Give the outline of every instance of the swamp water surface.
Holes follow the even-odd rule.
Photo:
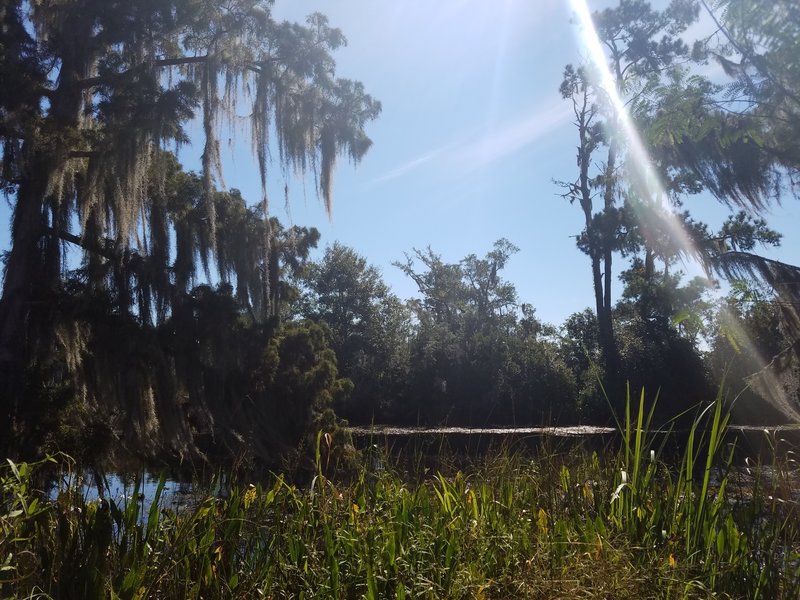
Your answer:
[[[348,428],[356,448],[370,454],[367,468],[381,470],[385,457],[397,458],[409,464],[416,463],[434,471],[440,467],[443,459],[452,466],[455,458],[473,459],[496,451],[564,454],[579,448],[600,453],[617,449],[622,440],[616,428],[595,426],[488,428],[440,427],[435,428],[378,426],[365,427],[353,426]],[[775,469],[771,465],[775,458],[794,471],[788,496],[794,501],[800,502],[800,424],[772,427],[730,426],[729,443],[735,440],[737,445],[736,478],[743,489],[754,480],[753,466],[760,461],[762,475],[769,478]],[[136,501],[146,508],[153,503],[161,476],[154,471],[140,469],[136,472],[99,474],[88,471],[52,482],[48,495],[52,500],[69,485],[75,486],[88,502],[102,497],[112,499],[121,507]],[[224,477],[201,481],[201,489],[195,489],[196,480],[168,476],[159,503],[165,509],[183,510],[192,506],[200,495],[226,496],[227,482]],[[669,436],[666,455],[680,456],[685,438],[681,432],[659,432]]]

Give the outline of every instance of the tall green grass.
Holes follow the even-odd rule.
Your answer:
[[[684,454],[674,461],[665,457],[664,435],[651,430],[653,410],[642,393],[621,418],[619,449],[603,453],[573,451],[556,454],[502,454],[467,470],[410,479],[397,474],[386,456],[381,470],[368,463],[346,484],[326,477],[330,449],[321,435],[317,440],[316,471],[311,484],[300,489],[279,476],[265,484],[233,485],[227,498],[202,497],[189,509],[177,512],[162,507],[163,478],[149,507],[134,501],[86,501],[72,485],[60,490],[55,500],[47,501],[31,487],[35,473],[46,465],[8,463],[0,472],[0,597],[37,598],[606,598],[796,598],[800,596],[800,538],[795,504],[773,492],[775,477],[755,477],[752,489],[728,494],[735,470],[722,397],[699,413],[686,436]]]

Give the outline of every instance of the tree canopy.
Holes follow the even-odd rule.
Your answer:
[[[0,371],[3,377],[2,422],[18,434],[34,426],[18,411],[27,369],[48,364],[65,344],[57,323],[63,321],[75,329],[69,306],[75,294],[67,287],[78,285],[90,295],[111,297],[113,313],[144,325],[161,325],[180,314],[200,264],[207,275],[212,257],[221,282],[235,281],[237,299],[259,319],[277,315],[276,266],[289,255],[307,256],[310,232],[294,229],[281,233],[270,218],[266,184],[271,164],[288,171],[313,174],[327,211],[332,207],[332,173],[339,156],[358,162],[371,145],[363,127],[380,113],[380,104],[366,93],[361,83],[336,77],[333,52],[347,41],[321,14],[312,14],[304,25],[273,20],[269,0],[138,0],[125,2],[101,0],[15,0],[1,7],[0,71],[4,82],[0,103],[0,142],[2,149],[2,187],[13,206],[12,245],[6,257],[3,293],[0,303]],[[262,193],[258,210],[247,208],[237,192],[217,192],[223,182],[219,130],[227,121],[235,132],[241,110],[249,116],[248,132],[260,170]],[[184,174],[165,150],[187,142],[187,125],[197,117],[204,136],[201,175]],[[83,257],[82,268],[65,278],[65,270],[72,268],[66,246],[78,247]],[[80,353],[66,350],[71,371],[77,370]],[[81,347],[72,335],[72,350]]]
[[[505,274],[519,248],[503,237],[487,250],[450,263],[428,245],[393,264],[416,286],[416,297],[401,300],[359,250],[333,241],[317,255],[318,229],[279,222],[271,213],[267,190],[275,174],[311,179],[328,215],[332,209],[332,174],[339,159],[358,162],[372,145],[365,128],[382,110],[360,82],[337,78],[334,54],[347,40],[319,13],[300,24],[275,20],[271,0],[9,0],[0,9],[0,186],[12,210],[11,246],[5,257],[0,316],[0,443],[19,451],[64,448],[91,457],[121,446],[151,456],[230,457],[246,446],[266,458],[311,440],[313,428],[335,429],[338,416],[359,423],[502,425],[608,422],[627,385],[661,393],[664,420],[704,400],[731,363],[736,384],[772,401],[776,420],[798,412],[800,336],[800,268],[759,255],[762,248],[781,244],[766,212],[775,202],[797,197],[800,120],[797,7],[791,2],[674,0],[657,11],[646,0],[624,0],[591,16],[602,53],[584,64],[566,66],[559,91],[573,111],[577,150],[574,177],[560,184],[563,198],[581,209],[576,248],[587,256],[595,306],[568,317],[562,325],[544,323]],[[243,130],[259,167],[260,197],[248,199],[224,181],[220,141]],[[705,192],[730,210],[721,224],[700,223],[692,213],[691,198]],[[202,151],[196,172],[185,170],[178,160],[192,130],[198,132]],[[719,33],[692,46],[687,38],[702,11],[715,22]],[[687,280],[680,266],[689,255],[703,263],[707,276]],[[720,302],[707,293],[717,276],[729,279],[733,291]],[[721,63],[727,81],[711,81],[701,69],[709,60]]]
[[[629,377],[619,350],[611,299],[613,255],[633,258],[633,268],[622,273],[627,298],[636,293],[639,316],[650,320],[669,319],[670,307],[661,305],[656,318],[651,309],[661,293],[672,287],[670,267],[686,256],[704,263],[709,276],[755,280],[773,288],[791,338],[798,341],[798,268],[759,255],[759,246],[778,246],[781,236],[771,229],[761,214],[791,188],[796,177],[791,138],[796,119],[794,61],[787,60],[788,49],[797,47],[795,8],[783,3],[721,2],[716,11],[701,3],[719,28],[718,37],[696,42],[691,51],[682,34],[698,17],[701,2],[675,1],[659,12],[642,0],[622,0],[618,6],[594,13],[591,19],[604,54],[603,63],[566,67],[560,93],[572,102],[578,134],[578,174],[574,181],[563,183],[565,197],[582,208],[584,228],[578,238],[578,247],[590,257],[607,384],[618,389],[620,372]],[[739,209],[717,231],[695,220],[685,206],[689,196],[708,192],[727,206]],[[718,60],[732,79],[728,85],[715,83],[697,71],[698,62]],[[635,135],[624,125],[627,118],[636,127]]]

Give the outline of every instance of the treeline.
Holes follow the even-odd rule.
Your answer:
[[[287,317],[323,323],[330,329],[330,342],[337,355],[339,372],[353,382],[352,392],[335,404],[337,413],[355,424],[388,423],[411,425],[509,426],[611,422],[611,408],[619,411],[625,400],[602,389],[606,376],[596,316],[590,308],[572,315],[558,326],[541,322],[531,304],[520,302],[513,284],[502,277],[503,268],[517,249],[503,238],[482,258],[472,254],[456,263],[446,263],[432,249],[416,250],[396,265],[418,285],[419,297],[402,301],[389,291],[378,270],[352,249],[335,243],[296,280],[301,298],[295,308],[287,306]],[[644,388],[651,397],[660,394],[658,417],[665,420],[712,399],[723,379],[731,397],[744,393],[736,402],[749,412],[736,411],[743,420],[778,421],[788,418],[750,390],[770,360],[790,343],[780,331],[780,309],[772,296],[738,281],[726,298],[715,299],[707,281],[697,278],[682,285],[680,273],[662,275],[656,284],[642,286],[642,265],[636,261],[621,276],[625,291],[613,310],[625,382],[637,393]],[[789,379],[786,392],[796,398],[798,387]]]
[[[163,207],[163,233],[150,239],[149,255],[132,252],[99,258],[90,253],[80,266],[67,271],[40,315],[52,343],[37,347],[36,360],[24,371],[27,400],[16,405],[16,423],[30,433],[18,449],[63,449],[87,458],[120,449],[147,454],[234,456],[246,448],[265,458],[285,453],[313,429],[337,430],[338,417],[355,424],[499,426],[607,423],[624,398],[606,394],[601,383],[607,380],[595,313],[588,308],[556,326],[538,320],[534,306],[520,301],[513,283],[503,278],[503,270],[518,250],[509,240],[499,239],[485,255],[472,254],[449,264],[431,248],[412,250],[396,266],[418,286],[418,296],[404,300],[392,293],[379,271],[354,249],[333,242],[312,261],[320,236],[315,228],[284,227],[273,217],[266,222],[258,207],[249,207],[238,191],[215,192],[216,240],[202,239],[201,175],[184,172],[170,154],[163,154],[159,184],[149,187],[155,204]],[[720,381],[737,394],[787,343],[779,331],[779,308],[770,295],[739,281],[725,300],[711,301],[707,281],[696,279],[684,284],[680,273],[663,273],[644,284],[644,266],[636,259],[620,278],[625,289],[613,312],[624,375],[632,389],[660,395],[659,416],[665,420],[712,398]],[[743,407],[758,407],[760,421],[782,418],[778,412],[766,413],[751,389]],[[268,288],[272,300],[262,302]]]
[[[709,398],[722,380],[733,393],[750,385],[737,407],[749,407],[759,420],[797,418],[800,341],[800,268],[759,255],[759,248],[781,242],[764,217],[772,203],[797,195],[800,169],[800,73],[796,62],[799,16],[796,2],[724,0],[717,11],[702,3],[719,34],[690,46],[684,38],[701,15],[701,2],[674,0],[661,11],[642,0],[622,0],[581,26],[606,50],[591,63],[566,66],[559,91],[573,109],[577,149],[574,178],[559,183],[563,198],[580,209],[576,244],[590,268],[594,305],[558,326],[542,323],[502,274],[516,247],[501,239],[486,253],[448,264],[432,249],[412,249],[397,265],[418,287],[419,297],[399,300],[356,250],[332,244],[318,261],[309,259],[320,235],[309,227],[284,227],[270,214],[267,192],[272,167],[310,177],[329,212],[336,160],[360,161],[372,144],[364,129],[382,110],[360,82],[336,77],[334,54],[346,38],[319,13],[302,25],[274,20],[269,0],[10,1],[0,7],[0,186],[12,209],[11,248],[5,253],[0,314],[0,451],[19,458],[55,448],[92,458],[120,448],[146,455],[231,457],[247,449],[262,457],[278,456],[321,427],[335,434],[337,415],[359,423],[510,425],[607,421],[628,387],[659,394],[662,421]],[[226,123],[238,131],[242,113],[251,115],[246,129],[259,167],[262,197],[250,206],[235,189],[221,191],[220,127]],[[705,281],[684,281],[676,266],[689,254],[712,275],[733,282],[732,292],[720,303],[704,296]],[[718,230],[693,219],[683,203],[703,191],[732,209]],[[188,142],[187,126],[194,117],[202,122],[201,173],[185,173],[169,149]],[[712,81],[704,74],[711,60],[721,65],[726,82]]]

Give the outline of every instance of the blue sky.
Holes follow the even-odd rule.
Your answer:
[[[404,298],[416,294],[415,285],[391,264],[413,248],[431,247],[447,261],[456,261],[470,253],[485,254],[496,240],[504,236],[520,248],[503,274],[516,285],[520,301],[532,303],[541,319],[557,324],[572,313],[594,304],[588,259],[576,249],[573,236],[581,230],[582,217],[578,207],[561,198],[555,180],[573,180],[575,173],[576,132],[570,122],[570,106],[557,93],[564,65],[585,57],[568,0],[277,0],[274,16],[296,21],[317,10],[345,32],[349,46],[337,52],[338,74],[360,80],[383,105],[382,116],[367,128],[374,145],[360,165],[340,164],[335,178],[333,219],[328,221],[311,183],[288,178],[288,213],[285,208],[282,178],[272,194],[272,211],[283,221],[320,228],[323,246],[337,240],[356,249],[381,270],[396,294]],[[776,210],[771,224],[785,235],[784,248],[770,255],[794,264],[800,263],[800,247],[794,233],[800,220],[797,200],[787,199],[784,207]],[[255,167],[237,143],[226,165],[226,181],[254,202],[259,196]],[[713,226],[720,223],[728,211],[708,197],[688,198],[686,207]],[[591,9],[607,7],[611,2],[588,2]]]
[[[516,284],[521,301],[532,303],[543,319],[555,322],[593,303],[588,265],[570,237],[579,231],[580,213],[557,195],[559,190],[550,180],[571,177],[570,167],[575,164],[575,143],[569,126],[570,106],[559,98],[558,89],[564,64],[578,58],[567,10],[563,2],[428,0],[360,1],[275,3],[276,16],[295,19],[318,9],[347,35],[349,46],[336,55],[340,75],[359,79],[383,105],[382,116],[367,129],[375,144],[358,168],[341,165],[335,181],[334,215],[329,224],[315,198],[290,181],[291,218],[298,223],[312,223],[321,230],[324,244],[336,239],[355,248],[383,271],[384,277],[401,298],[416,294],[415,285],[390,263],[403,259],[403,253],[429,245],[447,261],[456,261],[470,253],[488,253],[494,241],[504,236],[520,248],[505,270],[505,277]]]
[[[337,240],[367,257],[402,299],[416,294],[415,286],[391,262],[403,259],[403,253],[429,245],[447,261],[456,261],[471,253],[482,255],[502,236],[521,248],[503,273],[517,287],[520,301],[532,303],[541,319],[558,325],[570,314],[594,304],[588,259],[576,249],[573,236],[581,231],[582,213],[562,198],[554,180],[572,180],[575,175],[576,132],[570,123],[571,108],[557,93],[564,64],[581,60],[582,52],[567,0],[276,0],[274,15],[279,19],[302,20],[309,13],[320,11],[345,32],[349,44],[336,53],[339,76],[360,80],[383,105],[381,117],[367,127],[374,145],[358,167],[341,161],[335,175],[333,218],[328,221],[311,179],[284,178],[277,166],[271,170],[271,210],[283,223],[315,226],[322,232],[322,247]],[[258,175],[245,135],[238,135],[223,152],[226,186],[240,189],[248,201],[255,204],[260,196]],[[793,264],[800,263],[797,235],[800,203],[788,197],[784,207],[775,211],[771,224],[785,235],[784,248],[770,255]],[[685,206],[699,218],[718,225],[727,212],[710,198],[689,198]],[[187,168],[197,169],[202,146],[199,142],[182,150],[180,158]],[[603,8],[611,2],[589,2],[590,8]],[[284,184],[288,184],[288,205],[284,201]]]

